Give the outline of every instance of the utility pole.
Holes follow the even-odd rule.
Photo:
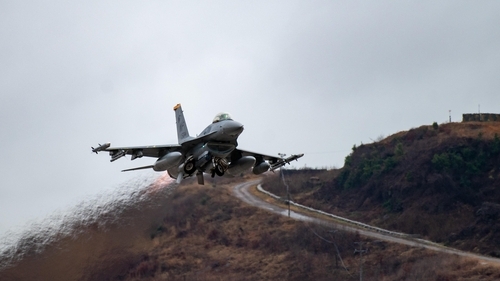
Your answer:
[[[290,217],[290,199],[289,188],[288,184],[286,184],[284,176],[284,173],[283,168],[280,168],[280,172],[282,176],[283,183],[284,183],[286,187],[287,197],[288,213],[288,217]]]
[[[449,110],[449,121],[451,124],[451,110]]]
[[[331,238],[332,238],[332,242],[334,245],[336,252],[335,256],[336,268],[338,268],[338,260],[340,256],[340,254],[337,246],[335,241],[337,240],[335,239],[334,234],[339,230],[331,230],[333,231],[329,231]]]
[[[283,182],[286,187],[287,197],[288,213],[288,217],[290,217],[290,199],[289,188],[288,184],[286,184],[283,171],[282,169],[284,168],[280,168],[280,174],[281,172]],[[277,154],[283,159],[285,158],[286,154],[280,153]]]
[[[364,280],[363,279],[363,259],[362,254],[367,252],[367,249],[363,249],[363,242],[353,242],[359,246],[359,249],[355,249],[354,253],[360,253],[360,281]]]

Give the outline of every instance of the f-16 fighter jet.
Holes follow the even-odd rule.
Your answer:
[[[239,149],[237,139],[243,130],[243,125],[233,120],[229,113],[220,113],[216,115],[212,123],[208,126],[196,137],[190,137],[181,106],[177,104],[174,108],[177,128],[178,144],[128,147],[110,147],[110,143],[106,143],[95,148],[92,147],[92,152],[98,153],[104,151],[109,152],[112,162],[126,155],[131,155],[131,160],[145,156],[157,158],[156,162],[152,165],[123,170],[128,171],[143,169],[152,169],[156,171],[165,171],[179,183],[185,178],[196,175],[199,184],[204,184],[204,178],[203,173],[209,173],[212,177],[219,176],[237,176],[252,169],[254,174],[259,174],[277,169],[303,156],[304,154],[292,155],[286,158],[261,154]]]

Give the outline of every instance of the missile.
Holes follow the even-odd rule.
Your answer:
[[[304,154],[300,154],[296,155],[293,155],[285,159],[284,161],[288,163],[294,160],[297,160],[298,162],[298,158],[300,158],[304,156]]]
[[[99,146],[95,148],[94,147],[90,147],[92,148],[92,152],[96,153],[97,155],[98,153],[98,152],[102,151],[110,147],[110,143],[108,142],[102,145],[100,143]]]
[[[299,154],[297,155],[293,155],[285,159],[281,159],[277,162],[271,165],[271,166],[270,170],[273,171],[281,167],[287,165],[285,164],[290,164],[290,162],[294,160],[298,160],[300,158],[304,156],[304,154]]]

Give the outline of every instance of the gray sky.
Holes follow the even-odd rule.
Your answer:
[[[0,160],[0,234],[58,210],[67,208],[88,197],[96,196],[133,178],[152,175],[151,171],[120,173],[121,169],[151,164],[155,159],[121,160],[109,164],[109,156],[90,154],[90,146],[109,141],[115,146],[163,144],[177,142],[173,106],[181,102],[191,135],[199,134],[218,112],[227,111],[246,127],[238,142],[241,148],[264,153],[307,153],[294,167],[341,167],[353,144],[370,143],[373,139],[434,122],[447,122],[449,109],[454,121],[461,121],[461,113],[476,112],[480,103],[482,112],[500,112],[500,2],[496,1],[453,1],[84,1],[0,1],[0,132],[2,149]]]

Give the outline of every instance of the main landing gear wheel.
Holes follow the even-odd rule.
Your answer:
[[[190,162],[185,163],[184,168],[185,173],[190,175],[191,174],[195,172],[196,168],[193,161],[188,161]]]
[[[216,165],[215,168],[215,173],[219,176],[223,176],[225,171],[224,170],[222,166],[220,165]]]

